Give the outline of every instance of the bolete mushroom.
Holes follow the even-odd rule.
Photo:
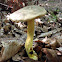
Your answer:
[[[30,58],[36,60],[38,59],[36,52],[34,51],[32,45],[33,45],[33,41],[34,31],[34,19],[38,18],[45,15],[46,14],[46,10],[42,7],[35,5],[29,5],[31,6],[27,6],[23,8],[16,11],[8,16],[6,16],[14,22],[15,20],[15,22],[22,21],[27,21],[28,26],[27,27],[27,38],[25,44],[25,48],[27,53],[29,57]]]

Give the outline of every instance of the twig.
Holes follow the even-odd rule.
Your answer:
[[[40,34],[38,37],[38,38],[41,37],[49,36],[56,33],[61,31],[62,29],[62,27],[58,28],[48,32]]]
[[[8,7],[9,8],[14,8],[12,7],[11,7],[5,4],[1,3],[0,2],[0,6]]]

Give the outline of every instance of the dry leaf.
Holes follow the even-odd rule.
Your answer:
[[[12,57],[13,62],[14,61],[18,61],[22,60],[20,56],[17,54],[16,55]]]
[[[57,51],[52,49],[43,48],[43,52],[45,53],[47,58],[47,62],[62,62],[62,58],[61,60],[62,57],[60,57],[57,55]],[[59,61],[59,59],[60,59],[60,60]]]
[[[18,52],[21,46],[19,42],[15,41],[13,41],[8,43],[2,42],[2,46],[3,45],[0,55],[0,61],[4,61],[9,59],[10,58]]]

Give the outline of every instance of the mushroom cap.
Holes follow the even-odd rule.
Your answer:
[[[20,9],[9,15],[6,17],[9,18],[11,20],[16,22],[21,21],[28,21],[42,16],[46,14],[46,10],[42,7],[35,5],[29,5],[31,6],[27,6],[21,9]]]

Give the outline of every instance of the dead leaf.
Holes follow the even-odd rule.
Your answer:
[[[22,60],[20,56],[17,54],[16,55],[12,57],[13,62],[14,61],[18,61]]]
[[[10,58],[18,52],[21,46],[20,43],[15,40],[16,41],[11,41],[8,43],[2,42],[3,47],[2,48],[1,52],[0,53],[0,61],[4,61],[9,59]]]
[[[62,61],[61,57],[57,56],[57,51],[52,49],[43,48],[43,52],[45,53],[47,58],[47,62],[61,62]],[[60,59],[60,60],[59,61],[59,59]]]

